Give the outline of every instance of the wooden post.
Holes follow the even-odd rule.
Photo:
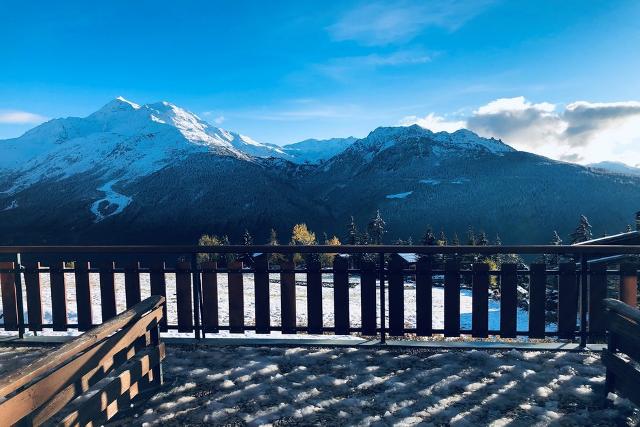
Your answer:
[[[335,329],[334,333],[337,335],[348,335],[350,327],[349,294],[348,259],[336,254],[333,263],[334,300],[334,313]]]
[[[404,335],[404,275],[402,270],[406,267],[406,263],[403,258],[396,254],[392,254],[389,264],[389,290],[388,294],[389,300],[389,335],[394,336],[400,336]]]
[[[307,274],[307,302],[308,324],[308,334],[322,334],[323,332],[322,286],[321,265],[319,261],[309,261],[306,266]]]
[[[219,333],[218,285],[216,269],[217,271],[217,261],[207,261],[202,264],[202,298],[203,302],[202,309],[202,315],[203,331],[206,333]]]
[[[18,308],[15,281],[15,273],[0,273],[0,280],[2,299],[4,327],[4,331],[18,331]],[[0,269],[5,269],[7,270],[14,269],[14,262],[0,262]]]
[[[296,334],[296,306],[295,283],[295,265],[293,261],[284,261],[281,265],[281,325],[283,334]]]
[[[637,264],[633,263],[625,263],[620,265],[620,300],[625,303],[633,307],[637,307],[637,289],[638,285]]]
[[[270,254],[264,253],[256,257],[254,262],[255,270],[254,276],[255,296],[255,319],[256,333],[261,334],[270,334],[270,306],[268,262]]]
[[[228,270],[228,280],[229,326],[230,333],[244,333],[244,294],[243,275],[242,271],[243,265],[242,261],[230,261],[227,266]]]

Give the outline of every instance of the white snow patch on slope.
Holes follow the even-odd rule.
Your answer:
[[[413,193],[413,191],[408,191],[410,192],[405,192],[401,193],[386,195],[386,198],[389,199],[403,199],[407,197]]]
[[[18,207],[18,204],[16,200],[14,200],[10,202],[10,204],[1,210],[0,211],[8,211],[14,209]]]
[[[117,192],[112,188],[116,180],[108,182],[97,189],[104,193],[104,197],[94,202],[90,208],[95,217],[94,222],[96,223],[101,221],[108,217],[120,214],[131,202],[132,198]]]
[[[437,185],[441,183],[441,181],[436,179],[424,179],[419,181],[420,183],[429,185],[433,185],[433,186]]]

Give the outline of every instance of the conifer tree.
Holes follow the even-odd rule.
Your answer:
[[[284,255],[279,253],[271,253],[269,257],[269,262],[273,264],[279,264],[285,260],[286,259]],[[268,245],[273,246],[278,246],[279,244],[277,237],[277,234],[275,229],[271,228],[270,233],[268,244]]]
[[[425,233],[422,239],[421,244],[427,246],[434,246],[438,243],[431,227],[429,226],[425,232]]]
[[[347,244],[352,245],[357,245],[358,243],[358,231],[353,216],[351,216],[350,219],[350,223],[348,227],[347,236]]]
[[[584,242],[592,239],[592,227],[585,215],[581,215],[578,225],[575,230],[571,235],[571,242],[572,244]]]
[[[245,229],[245,231],[243,235],[243,243],[246,247],[247,246],[253,245],[253,238],[247,229]]]
[[[385,229],[386,223],[382,218],[378,209],[374,218],[372,218],[368,225],[368,230],[372,244],[378,245],[382,244],[384,235],[386,231]]]

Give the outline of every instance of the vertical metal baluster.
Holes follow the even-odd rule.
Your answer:
[[[380,322],[381,328],[380,332],[381,336],[381,343],[385,345],[386,341],[385,318],[386,312],[385,303],[386,305],[385,296],[385,258],[384,253],[379,253],[379,269],[380,291]]]
[[[581,258],[581,268],[580,291],[581,306],[580,311],[581,318],[580,323],[580,347],[586,347],[588,335],[587,324],[588,298],[588,265],[586,256],[582,253]]]
[[[17,316],[19,337],[21,340],[24,336],[25,329],[24,314],[23,298],[22,289],[22,281],[21,277],[22,273],[21,258],[20,253],[16,253],[15,262],[15,277],[16,299],[18,311]]]
[[[192,282],[193,286],[193,293],[194,315],[194,322],[195,338],[200,340],[201,336],[201,329],[200,314],[201,306],[200,293],[201,287],[200,272],[198,266],[196,253],[192,253],[191,260],[191,269],[193,280]],[[202,330],[202,335],[204,338],[204,330]]]

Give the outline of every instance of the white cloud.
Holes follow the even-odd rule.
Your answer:
[[[337,22],[327,28],[328,32],[334,40],[339,41],[351,40],[366,45],[386,45],[391,43],[404,42],[413,38],[428,27],[439,27],[450,31],[454,31],[483,10],[491,2],[484,0],[447,0],[415,3],[404,0],[387,0],[364,3],[346,12]]]
[[[47,118],[43,116],[36,114],[28,112],[15,110],[0,110],[0,123],[9,124],[31,124],[44,122]]]
[[[421,119],[411,116],[402,120],[403,124],[416,123],[426,128],[433,129],[439,126],[444,130],[453,123],[466,127],[482,136],[499,138],[518,149],[532,152],[556,159],[581,163],[593,163],[605,160],[620,161],[631,165],[640,163],[640,102],[635,101],[600,103],[581,101],[570,103],[563,108],[547,102],[533,103],[521,97],[497,99],[477,108],[464,121],[448,122],[443,118],[432,113]]]
[[[225,117],[221,115],[219,116],[218,116],[213,120],[215,124],[220,125],[225,121]]]
[[[426,129],[436,132],[444,131],[449,132],[453,132],[466,126],[466,122],[461,120],[457,121],[449,121],[444,117],[435,115],[433,112],[424,117],[408,116],[403,118],[400,122],[401,125],[406,126],[416,124]]]
[[[341,80],[351,76],[356,75],[368,70],[372,70],[384,67],[394,67],[423,64],[431,61],[432,57],[428,53],[418,50],[403,50],[385,54],[374,54],[333,58],[325,63],[316,65],[315,68],[321,73],[337,80]]]

